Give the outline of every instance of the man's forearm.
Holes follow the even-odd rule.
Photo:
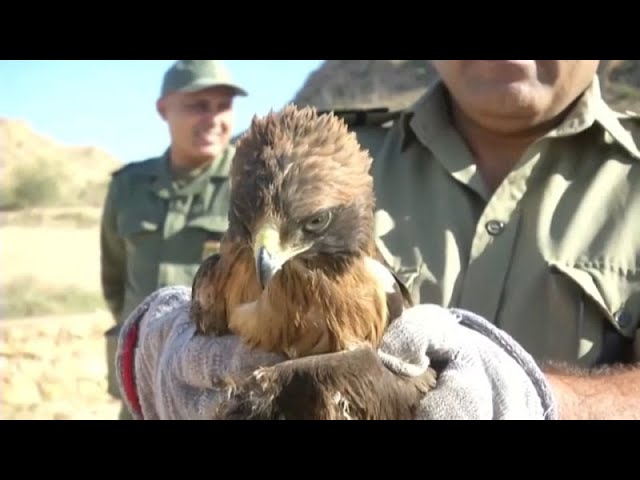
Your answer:
[[[640,419],[640,363],[632,366],[616,366],[601,368],[594,370],[581,370],[565,368],[558,366],[547,366],[543,370],[553,390],[558,403],[560,419],[573,420]]]

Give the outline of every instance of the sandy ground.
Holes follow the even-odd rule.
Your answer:
[[[105,310],[93,313],[77,315],[62,315],[0,321],[0,377],[2,392],[0,399],[0,419],[34,419],[45,420],[68,419],[117,419],[119,404],[107,395],[107,373],[103,333],[111,324],[111,318]]]
[[[107,372],[104,333],[113,323],[107,311],[103,309],[82,314],[46,316],[0,320],[0,419],[116,419],[120,405],[107,395]],[[99,233],[97,227],[79,228],[57,224],[34,227],[27,227],[4,222],[0,232],[0,284],[10,283],[20,278],[29,277],[40,285],[53,287],[74,286],[95,292],[99,292]]]
[[[98,291],[99,287],[99,232],[97,228],[47,227],[31,227],[5,226],[0,229],[0,253],[1,279],[3,283],[22,277],[32,277],[45,284],[55,286],[71,285]]]

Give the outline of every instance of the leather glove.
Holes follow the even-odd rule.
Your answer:
[[[390,327],[384,337],[378,352],[385,366],[396,373],[413,376],[420,374],[431,364],[439,371],[436,387],[425,394],[417,413],[417,419],[557,419],[557,409],[549,384],[531,356],[510,336],[479,316],[461,309],[448,309],[433,305],[418,305],[404,312]]]
[[[116,358],[116,368],[118,383],[125,403],[135,419],[177,419],[184,420],[211,419],[224,393],[216,384],[228,376],[241,376],[249,374],[259,367],[281,362],[284,358],[278,355],[248,349],[237,336],[207,337],[197,335],[188,314],[191,290],[185,287],[176,286],[163,288],[148,296],[127,318],[119,334]]]

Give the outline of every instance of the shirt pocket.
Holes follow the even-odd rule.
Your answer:
[[[126,252],[128,281],[132,283],[132,289],[139,291],[145,291],[156,286],[155,281],[157,277],[157,264],[161,252],[162,220],[159,214],[150,209],[136,208],[138,209],[123,210],[118,217],[117,224],[118,233],[124,241]]]
[[[640,283],[637,274],[627,272],[604,265],[599,265],[594,262],[570,265],[559,263],[550,263],[550,270],[554,278],[552,282],[552,308],[559,310],[559,315],[566,315],[575,333],[579,357],[585,357],[586,363],[593,365],[599,365],[633,361],[634,353],[634,345],[640,322]]]
[[[155,213],[150,210],[138,209],[124,210],[118,217],[117,222],[118,233],[125,241],[130,248],[134,247],[139,243],[147,241],[159,232],[162,224],[162,220],[159,214]]]
[[[203,260],[214,254],[219,253],[222,239],[228,228],[228,218],[226,215],[213,214],[209,215],[203,215],[191,218],[187,223],[188,229],[196,229],[203,232],[203,241],[201,246],[202,250],[200,256],[202,261]]]

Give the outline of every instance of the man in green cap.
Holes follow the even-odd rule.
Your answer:
[[[121,323],[136,305],[157,288],[172,285],[189,285],[202,259],[217,251],[221,237],[227,227],[227,212],[229,201],[228,173],[235,148],[230,143],[233,126],[233,101],[236,96],[246,96],[247,92],[235,83],[230,72],[222,62],[214,60],[179,60],[165,73],[159,98],[156,105],[158,113],[168,126],[171,144],[161,156],[127,164],[113,174],[104,206],[101,228],[101,277],[103,294],[117,325],[106,333],[107,355],[109,374],[109,393],[119,399],[120,395],[114,376],[114,362],[118,331]],[[120,415],[121,420],[131,417],[124,407]]]

